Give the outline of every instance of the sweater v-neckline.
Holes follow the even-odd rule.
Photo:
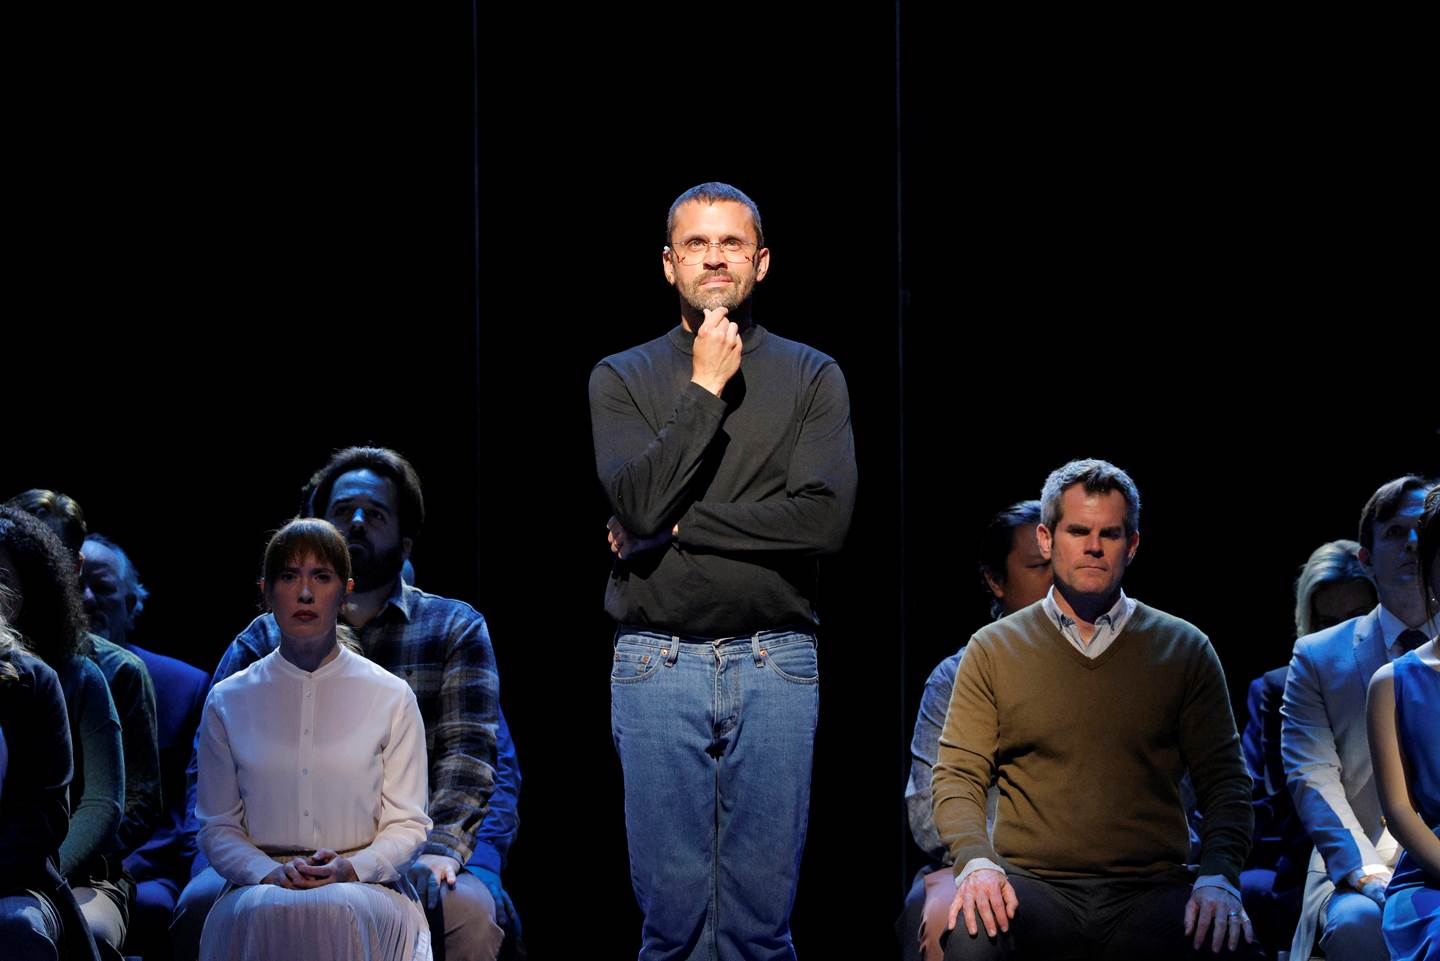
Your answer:
[[[1135,608],[1125,625],[1124,630],[1114,639],[1106,650],[1092,658],[1078,650],[1063,633],[1042,605],[1037,613],[1049,628],[1055,642],[1061,645],[1069,655],[1091,671],[1096,670],[1109,660],[1117,649],[1126,644],[1133,630],[1140,626],[1139,621],[1145,606],[1137,600]]]

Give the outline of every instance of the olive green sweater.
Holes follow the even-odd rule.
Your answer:
[[[1189,837],[1178,785],[1188,768],[1203,818],[1200,875],[1222,875],[1237,886],[1252,834],[1251,781],[1244,766],[1221,665],[1206,636],[1186,622],[1140,603],[1112,647],[1091,660],[1074,649],[1038,602],[979,631],[965,650],[951,697],[933,776],[934,821],[959,871],[973,858],[983,857],[1044,877],[1142,876],[1181,870],[1187,861]],[[992,780],[998,783],[999,798],[992,846],[985,824],[985,794]]]

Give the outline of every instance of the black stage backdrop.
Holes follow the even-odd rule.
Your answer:
[[[793,924],[804,954],[843,938],[847,957],[887,957],[903,890],[918,864],[900,805],[910,728],[924,676],[986,619],[973,561],[980,528],[997,507],[1036,494],[1047,471],[1073,456],[1104,456],[1130,469],[1145,498],[1143,545],[1127,585],[1134,595],[1196,622],[1215,640],[1241,711],[1245,681],[1288,656],[1294,571],[1320,541],[1353,535],[1360,505],[1379,482],[1408,470],[1438,471],[1432,340],[1416,308],[1418,155],[1353,98],[1291,94],[1264,71],[1215,83],[1180,82],[1153,62],[1143,83],[1116,67],[1043,68],[1021,37],[948,23],[906,4],[827,24],[751,37],[742,24],[552,20],[546,11],[473,14],[464,4],[322,21],[315,13],[198,12],[39,27],[16,201],[15,301],[0,348],[9,403],[0,496],[43,485],[77,496],[93,525],[129,549],[152,592],[136,640],[209,669],[257,609],[254,583],[265,535],[295,511],[299,487],[335,446],[374,442],[406,452],[424,479],[430,520],[413,557],[422,587],[473,601],[489,618],[523,775],[520,834],[507,875],[534,958],[634,956],[640,919],[629,890],[619,771],[609,734],[606,506],[594,477],[585,384],[596,359],[665,331],[677,318],[659,263],[664,212],[675,194],[707,178],[735,182],[760,203],[774,260],[755,309],[760,323],[835,355],[849,378],[862,485],[848,549],[826,567],[822,636],[824,681],[810,832]]]

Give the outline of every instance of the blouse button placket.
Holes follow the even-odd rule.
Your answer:
[[[300,790],[299,794],[302,834],[311,838],[312,844],[316,843],[315,827],[311,815],[314,805],[313,779],[309,776],[314,758],[314,740],[313,736],[315,708],[315,685],[313,679],[307,678],[304,684],[301,723],[302,733],[299,740],[300,748],[298,756]]]

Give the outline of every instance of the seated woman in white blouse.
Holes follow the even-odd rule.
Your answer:
[[[294,519],[274,535],[266,549],[261,589],[282,635],[279,649],[217,685],[208,696],[199,733],[199,775],[196,811],[201,823],[199,841],[211,863],[229,885],[206,919],[201,946],[201,961],[303,958],[307,961],[411,961],[429,956],[429,936],[422,908],[399,890],[401,872],[427,834],[427,767],[423,722],[409,685],[337,641],[338,614],[352,583],[348,550],[339,532],[323,519]]]

